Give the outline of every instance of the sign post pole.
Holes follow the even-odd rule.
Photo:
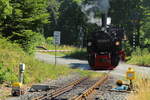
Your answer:
[[[55,51],[55,67],[57,63],[56,54],[56,53],[57,47],[56,49],[57,45],[60,45],[60,38],[61,32],[59,31],[54,31],[54,39]]]
[[[56,59],[57,61],[56,56],[56,43],[55,46],[55,67],[56,65],[56,61],[57,63]]]

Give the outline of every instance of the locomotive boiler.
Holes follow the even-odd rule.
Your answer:
[[[115,68],[118,64],[121,58],[123,61],[125,58],[125,54],[123,50],[122,49],[122,41],[124,37],[124,32],[123,28],[118,27],[111,25],[107,25],[107,16],[106,14],[102,14],[102,25],[100,29],[91,33],[90,37],[88,37],[87,44],[88,59],[89,65],[90,65],[92,69],[111,69]]]

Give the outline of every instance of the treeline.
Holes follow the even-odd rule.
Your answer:
[[[89,33],[99,27],[96,24],[88,23],[88,16],[82,10],[84,4],[91,4],[91,2],[100,1],[98,0],[43,0],[0,0],[0,34],[5,37],[12,41],[20,44],[24,50],[30,53],[31,53],[35,46],[36,45],[45,41],[45,36],[46,38],[52,36],[53,36],[53,31],[58,30],[56,31],[61,31],[61,43],[63,44],[79,46],[82,42],[82,37],[85,45],[86,43],[86,38]],[[135,33],[136,37],[136,45],[141,47],[142,48],[149,47],[150,41],[150,34],[149,36],[150,28],[150,4],[149,0],[110,0],[110,8],[108,12],[109,17],[113,18],[112,19],[112,24],[119,26],[124,27],[125,30],[127,35],[128,41],[125,45],[127,50],[129,51],[133,51],[131,50],[133,39],[133,33]],[[101,12],[94,10],[95,16],[99,16]]]

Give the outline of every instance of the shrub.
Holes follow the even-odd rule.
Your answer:
[[[128,62],[128,63],[133,64],[142,65],[146,66],[150,66],[150,54],[148,49],[146,48],[144,49],[136,48],[136,50],[132,53],[129,61]]]
[[[30,54],[32,54],[34,52],[35,48],[35,46],[43,43],[44,41],[45,43],[45,40],[43,36],[39,33],[34,32],[31,30],[24,30],[24,32],[23,30],[21,34],[17,33],[13,33],[16,35],[17,35],[18,40],[17,38],[16,42],[20,44],[24,51],[25,51]]]
[[[125,51],[127,56],[130,56],[132,52],[132,48],[130,44],[129,45],[129,41],[125,41],[127,42],[123,42],[123,48]]]
[[[52,45],[53,45],[54,38],[52,37],[47,37],[46,42],[47,44]]]

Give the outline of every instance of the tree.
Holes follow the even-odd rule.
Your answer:
[[[48,19],[49,19],[50,23],[49,23],[44,26],[44,31],[45,29],[44,34],[46,37],[52,36],[54,31],[57,30],[57,22],[59,18],[60,13],[59,10],[59,9],[61,2],[57,0],[48,0],[48,9],[47,7],[48,11],[49,15],[50,15]]]
[[[6,16],[11,14],[12,10],[12,8],[9,3],[9,0],[0,0],[0,14],[1,12],[0,17],[0,21],[1,21],[6,18]]]
[[[21,43],[22,47],[24,47],[23,44],[24,46],[23,42],[20,42],[21,40],[25,42],[23,39],[25,38],[23,37],[29,36],[24,34],[33,33],[37,33],[38,36],[38,33],[43,33],[44,28],[44,24],[49,23],[48,19],[49,15],[47,12],[47,0],[15,0],[11,0],[10,3],[11,6],[12,4],[12,14],[9,16],[8,16],[2,20],[1,21],[1,27],[0,25],[1,30],[0,30],[3,36],[7,37],[11,40],[16,42]],[[26,43],[29,43],[30,39],[25,39],[27,40]],[[26,31],[26,30],[31,30],[27,32]]]
[[[62,42],[63,44],[76,45],[78,44],[79,35],[81,27],[83,28],[83,30],[84,32],[84,28],[86,24],[86,21],[84,13],[81,11],[81,7],[78,5],[76,1],[72,0],[64,0],[61,4],[59,11],[60,11],[60,16],[58,20],[58,28],[62,33]]]
[[[144,18],[143,14],[144,10],[142,6],[142,2],[144,1],[140,0],[121,0],[123,1],[117,0],[113,0],[111,3],[111,8],[110,15],[112,18],[112,23],[115,25],[121,26],[125,28],[127,36],[131,45],[132,45],[132,41],[133,33],[136,33],[136,37],[137,43],[135,44],[139,45],[140,31],[142,25],[142,21]]]
[[[150,5],[149,7],[150,3],[149,0],[143,0],[142,6],[144,10],[143,14],[144,13],[143,23],[142,21],[142,27],[140,31],[141,31],[142,35],[140,38],[141,38],[141,46],[144,47],[149,48],[150,51]]]

